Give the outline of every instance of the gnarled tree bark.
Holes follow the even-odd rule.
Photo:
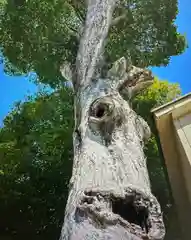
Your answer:
[[[61,234],[61,240],[104,239],[130,239],[134,240],[143,239],[163,239],[165,233],[160,206],[156,199],[152,194],[147,170],[146,161],[143,151],[143,143],[150,137],[150,129],[146,122],[131,109],[129,102],[124,100],[123,95],[125,93],[130,97],[138,91],[152,83],[152,77],[149,71],[142,69],[128,66],[124,57],[118,60],[108,72],[107,76],[103,79],[100,75],[100,63],[102,60],[105,41],[112,21],[112,14],[117,2],[116,0],[88,0],[86,20],[83,35],[80,43],[79,50],[76,62],[76,70],[72,72],[75,95],[75,110],[76,124],[73,137],[74,141],[74,155],[73,172],[70,184],[70,191],[65,213],[65,219]],[[63,70],[63,74],[67,73]]]

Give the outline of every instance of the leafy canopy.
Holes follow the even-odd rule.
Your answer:
[[[166,239],[181,239],[180,233],[180,229],[177,222],[176,207],[172,202],[171,196],[167,179],[164,163],[164,161],[161,150],[158,149],[159,139],[151,112],[151,108],[157,107],[170,101],[171,101],[180,96],[181,92],[180,88],[178,84],[172,84],[167,81],[159,81],[156,77],[153,84],[146,90],[135,97],[132,104],[137,113],[143,117],[149,124],[152,131],[152,135],[145,147],[145,154],[147,158],[147,165],[151,182],[152,191],[159,201],[161,205],[164,216],[165,225],[167,230]]]
[[[13,111],[4,119],[4,126],[0,131],[0,230],[1,234],[0,239],[7,235],[14,239],[54,239],[59,237],[61,227],[63,220],[64,207],[67,200],[69,179],[71,175],[72,163],[72,138],[71,138],[73,126],[72,99],[72,94],[67,90],[64,89],[49,95],[47,94],[42,94],[29,100],[23,104],[18,103]]]
[[[80,34],[82,33],[86,10],[84,0],[41,0],[5,0],[0,3],[0,39],[2,51],[5,57],[5,71],[11,74],[16,74],[27,73],[31,71],[36,72],[39,77],[39,81],[50,84],[53,87],[60,85],[64,80],[60,73],[59,69],[64,60],[66,60],[74,64],[79,44]],[[108,64],[123,56],[130,56],[133,64],[139,66],[146,66],[153,65],[168,64],[170,56],[182,53],[185,47],[185,39],[177,32],[177,28],[174,23],[177,12],[177,0],[121,0],[119,5],[114,12],[114,18],[122,15],[127,16],[115,25],[111,27],[107,43],[105,56]]]

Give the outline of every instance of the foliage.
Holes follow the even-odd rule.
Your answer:
[[[72,94],[67,90],[61,90],[50,95],[44,94],[28,100],[25,104],[18,103],[13,111],[4,119],[4,126],[0,132],[0,227],[1,239],[7,236],[13,239],[54,239],[59,237],[62,221],[63,223],[64,208],[67,199],[68,183],[71,174],[72,160],[72,140],[71,138],[73,125],[72,116]]]
[[[72,115],[72,93],[68,90],[63,89],[50,94],[44,93],[30,99],[23,104],[18,103],[13,111],[5,118],[4,125],[0,132],[0,225],[1,239],[7,235],[11,239],[54,239],[59,236],[61,226],[63,219],[64,208],[67,199],[68,183],[71,174],[72,160],[72,130],[73,126]],[[152,121],[150,111],[151,108],[170,100],[180,94],[179,85],[169,83],[165,81],[160,81],[156,79],[152,86],[133,100],[133,105],[136,111],[144,117],[152,125]],[[159,199],[166,214],[168,213],[166,206],[169,204],[169,192],[159,154],[154,133],[146,148],[149,169],[153,190]]]
[[[178,238],[180,231],[179,226],[177,226],[176,220],[176,211],[175,211],[168,183],[164,161],[161,150],[157,148],[159,143],[158,134],[154,122],[152,115],[150,112],[152,108],[157,107],[161,105],[171,101],[180,96],[181,92],[180,88],[178,84],[171,84],[166,81],[160,81],[155,77],[154,83],[146,90],[133,99],[133,106],[137,113],[141,115],[149,124],[152,131],[152,135],[145,147],[145,154],[147,157],[147,163],[152,187],[152,191],[159,201],[164,212],[164,218],[166,226],[168,230],[167,234],[166,239],[180,239]]]
[[[85,0],[52,0],[48,1],[44,0],[5,0],[0,3],[0,40],[3,53],[5,57],[5,71],[11,74],[27,73],[31,71],[36,72],[39,77],[39,81],[50,84],[53,87],[60,85],[64,79],[62,77],[59,70],[61,64],[63,60],[67,60],[74,64],[79,43],[79,36],[81,32],[85,17]],[[111,63],[122,56],[131,56],[132,64],[142,66],[168,64],[170,56],[182,53],[186,45],[184,37],[177,33],[177,28],[174,23],[177,12],[177,0],[121,0],[120,4],[114,13],[114,17],[126,14],[126,18],[120,21],[118,24],[111,27],[106,48],[106,57],[107,63]]]
[[[156,137],[156,131],[154,121],[152,116],[150,112],[152,108],[157,107],[163,104],[173,100],[179,96],[180,96],[181,92],[180,88],[178,84],[171,84],[166,81],[159,81],[156,77],[153,84],[146,90],[133,99],[133,106],[137,113],[143,117],[149,124],[151,128],[153,134],[151,138],[147,144],[145,148],[146,155],[148,160],[148,167],[150,171],[150,177],[153,184],[153,190],[155,194],[164,208],[167,204],[169,197],[169,193],[166,185],[166,181],[163,167],[161,163],[161,158],[160,153],[158,150]]]

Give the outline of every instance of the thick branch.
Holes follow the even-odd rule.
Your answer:
[[[112,20],[111,26],[117,25],[121,20],[123,20],[127,18],[127,14],[126,13],[124,14],[120,15],[122,16],[116,17],[116,18]]]
[[[64,62],[60,67],[60,71],[62,75],[67,81],[71,81],[72,79],[72,67],[70,63],[66,62]]]
[[[113,83],[120,93],[121,93],[128,96],[128,99],[130,99],[141,91],[148,87],[153,83],[154,77],[153,78],[152,73],[150,70],[137,67],[130,65],[130,67],[127,63],[126,59],[123,56],[122,58],[116,61],[113,66],[112,69],[109,70],[108,75],[109,78],[112,79]]]
[[[117,89],[122,95],[127,95],[129,100],[130,99],[141,91],[149,86],[153,83],[153,79],[154,79],[150,70],[137,67],[130,65],[127,64],[127,61],[124,56],[115,62],[112,67],[108,72],[107,76],[112,83],[113,87]]]
[[[142,90],[143,89],[149,85],[153,83],[153,79],[154,79],[152,75],[151,71],[133,66],[132,65],[128,71],[127,79],[125,79],[121,82],[119,84],[119,90],[121,90],[125,88],[130,87],[132,88],[132,93],[136,93],[138,90]]]
[[[76,77],[74,83],[75,89],[77,89],[79,85],[87,85],[94,76],[97,67],[102,57],[105,42],[111,23],[112,16],[117,0],[108,0],[104,1],[100,0],[88,0],[88,7],[87,12],[83,37],[81,39],[79,49],[77,56],[76,65]]]

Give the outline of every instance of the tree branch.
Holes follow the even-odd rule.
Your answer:
[[[125,19],[126,17],[127,19],[127,14],[125,13],[126,14],[122,14],[122,15],[117,17],[112,20],[111,25],[112,26],[117,25],[120,21]]]
[[[70,63],[66,62],[64,62],[60,67],[60,71],[63,77],[68,81],[72,81],[72,67]]]
[[[79,33],[76,29],[75,29],[69,25],[67,23],[67,28],[73,32],[74,32],[77,37]]]
[[[79,1],[74,2],[76,1],[71,1],[70,4],[74,10],[76,14],[76,15],[82,23],[85,21],[85,17],[82,12],[81,12],[79,8],[81,7],[79,7],[80,3],[82,5],[84,4],[78,0]]]
[[[128,71],[127,69],[127,78],[122,80],[119,84],[118,87],[119,91],[121,91],[126,94],[128,94],[128,98],[130,99],[136,95],[141,91],[145,89],[150,86],[153,82],[154,78],[151,71],[147,69],[143,69],[138,67],[133,66],[132,65]]]
[[[150,70],[137,67],[136,67],[132,65],[128,65],[127,61],[124,56],[115,62],[110,70],[108,71],[107,76],[114,88],[118,90],[122,95],[127,95],[129,100],[130,99],[141,91],[143,90],[152,84],[154,79]]]
[[[86,85],[94,78],[96,69],[102,58],[103,53],[106,39],[111,24],[112,16],[114,10],[116,5],[117,0],[109,0],[105,1],[99,0],[88,0],[88,6],[85,24],[84,32],[82,37],[80,41],[79,50],[77,55],[76,64],[76,74],[74,86],[77,91],[79,85]]]
[[[82,22],[86,21],[85,20],[85,18],[82,13],[79,9],[75,9],[75,11],[77,16],[81,21]]]

